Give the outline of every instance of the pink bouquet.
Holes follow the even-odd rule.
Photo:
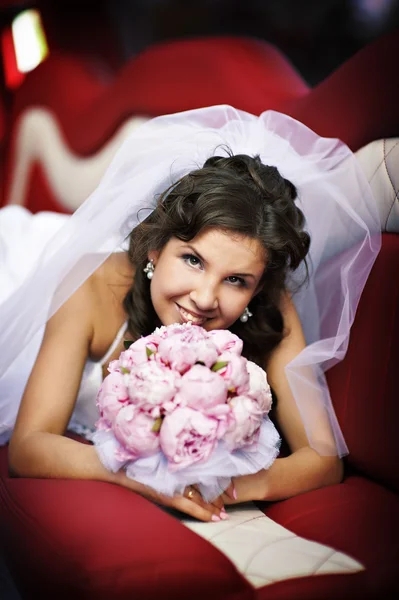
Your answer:
[[[272,398],[265,371],[242,356],[242,340],[227,330],[208,331],[191,324],[178,324],[156,329],[154,333],[135,342],[108,366],[109,374],[104,380],[97,397],[97,404],[100,415],[93,441],[104,465],[114,473],[124,467],[128,476],[167,495],[180,494],[189,484],[198,484],[204,498],[209,501],[226,489],[232,477],[256,472],[269,467],[277,456],[280,442],[279,435],[267,415],[271,407]]]

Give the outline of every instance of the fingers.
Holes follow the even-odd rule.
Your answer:
[[[201,521],[210,522],[210,521],[217,522],[228,519],[229,518],[224,508],[222,497],[219,497],[211,503],[207,503],[203,498],[196,486],[190,486],[185,490],[184,495],[180,496],[170,497],[162,495],[158,495],[158,502],[164,505],[178,510]]]
[[[205,504],[201,504],[181,496],[172,499],[172,503],[173,507],[201,521],[207,522],[212,521],[216,522],[221,520],[220,516],[216,514],[210,505]]]
[[[210,503],[213,506],[220,511],[224,510],[224,504],[222,496],[219,496]]]
[[[183,495],[187,496],[190,499],[197,500],[199,495],[200,500],[202,501],[203,505],[210,505],[216,509],[215,513],[220,516],[220,511],[224,511],[224,503],[221,495],[208,503],[204,500],[198,486],[194,484],[188,488],[188,492]]]
[[[212,503],[208,503],[203,499],[201,494],[196,486],[189,486],[185,491],[183,496],[179,496],[168,499],[168,505],[169,505],[191,516],[202,521],[212,521],[216,522],[227,519],[228,517],[224,509],[223,501],[219,498]]]
[[[223,509],[224,512],[224,507],[222,499],[218,498],[213,501],[208,503],[208,502],[204,500],[197,486],[193,485],[186,489],[184,495],[186,497],[190,500],[218,517],[221,518],[220,514]]]

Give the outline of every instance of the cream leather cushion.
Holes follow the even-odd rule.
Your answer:
[[[197,534],[209,541],[228,557],[242,575],[255,587],[261,587],[278,581],[292,578],[323,574],[352,573],[364,570],[363,565],[351,557],[328,546],[298,536],[269,518],[251,502],[244,505],[226,508],[230,518],[225,521],[205,523],[184,518],[183,523]]]
[[[375,141],[360,149],[355,155],[364,171],[373,191],[377,204],[380,216],[381,224],[381,231],[399,233],[399,138],[390,138]]]

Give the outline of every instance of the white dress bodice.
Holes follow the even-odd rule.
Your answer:
[[[96,397],[103,379],[103,368],[107,363],[123,337],[127,328],[127,322],[124,322],[111,345],[104,356],[98,361],[87,360],[83,373],[74,411],[69,424],[68,429],[89,439],[94,431],[96,422],[99,416],[96,404]]]

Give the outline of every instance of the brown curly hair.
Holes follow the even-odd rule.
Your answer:
[[[267,254],[267,264],[261,280],[262,288],[251,300],[249,308],[253,315],[245,324],[238,319],[229,329],[244,341],[243,355],[263,366],[265,358],[280,342],[284,334],[284,324],[279,306],[284,292],[288,273],[295,270],[304,261],[307,273],[306,257],[309,249],[310,237],[303,229],[305,216],[295,203],[297,192],[293,184],[282,177],[276,167],[263,165],[259,156],[231,155],[225,157],[215,156],[208,159],[202,167],[187,174],[160,195],[155,211],[131,232],[128,251],[130,260],[136,268],[135,279],[123,302],[129,321],[129,331],[134,338],[151,333],[160,323],[151,302],[149,281],[143,271],[148,259],[149,250],[161,251],[172,237],[188,242],[205,229],[215,228],[240,234],[260,241]]]

